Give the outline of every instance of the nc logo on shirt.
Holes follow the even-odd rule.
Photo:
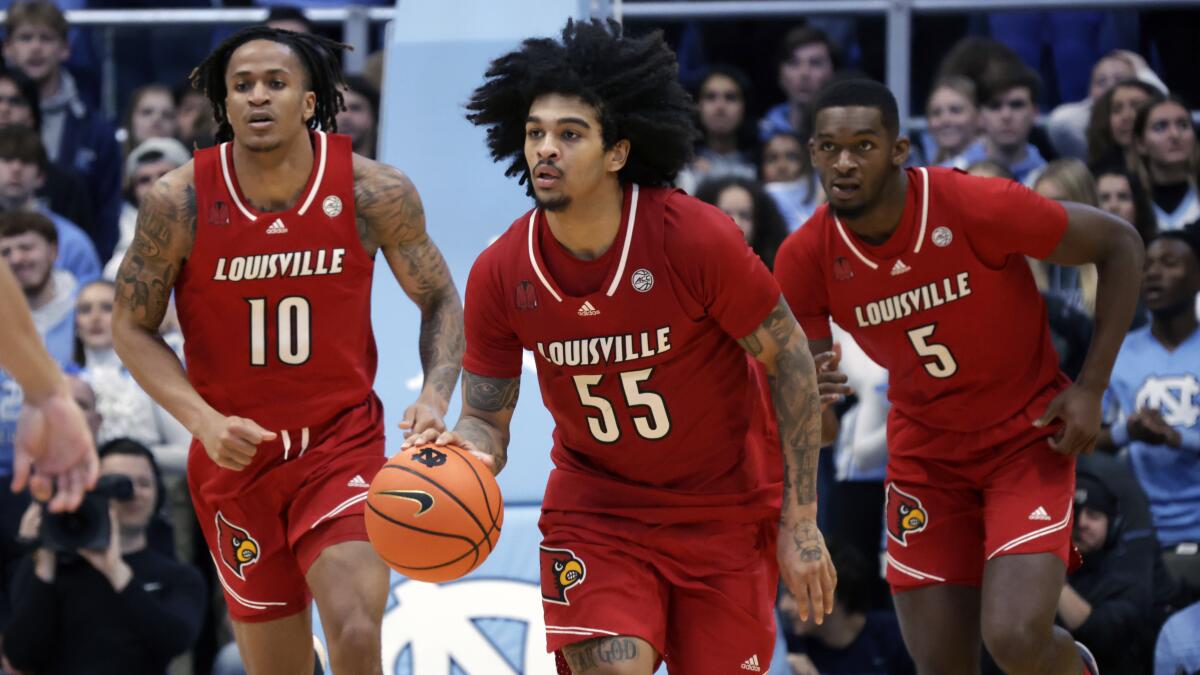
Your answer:
[[[1191,427],[1195,425],[1200,417],[1200,404],[1196,401],[1200,393],[1200,383],[1195,375],[1190,373],[1185,375],[1148,377],[1136,394],[1135,409],[1151,408],[1160,411],[1165,422],[1173,426]]]
[[[583,583],[586,576],[586,564],[570,550],[549,548],[542,546],[540,550],[541,560],[541,589],[543,601],[557,604],[570,605],[566,591]]]
[[[216,515],[217,541],[222,561],[231,572],[240,579],[245,580],[243,569],[256,562],[259,557],[260,548],[258,542],[244,529],[229,522],[219,510]]]
[[[887,488],[885,509],[887,517],[887,530],[890,537],[902,546],[907,546],[907,537],[925,529],[928,519],[927,513],[919,499],[904,492],[889,482]]]

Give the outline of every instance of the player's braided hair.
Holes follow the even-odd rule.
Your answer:
[[[699,134],[694,124],[694,102],[679,82],[675,57],[658,30],[642,37],[623,36],[618,23],[594,21],[568,22],[559,41],[545,37],[525,40],[519,49],[493,60],[485,75],[486,81],[474,91],[467,105],[469,121],[486,128],[488,146],[495,161],[508,163],[505,174],[519,177],[532,196],[531,174],[524,157],[525,123],[532,101],[544,94],[578,96],[596,109],[606,149],[625,138],[630,142],[630,153],[619,180],[651,186],[669,185],[691,156],[693,145]]]
[[[217,143],[233,140],[233,130],[228,121],[225,105],[227,93],[225,74],[232,53],[243,44],[255,40],[271,40],[287,46],[298,57],[308,75],[307,87],[317,95],[314,116],[307,122],[310,128],[332,132],[336,131],[336,114],[344,108],[342,89],[345,87],[339,67],[339,54],[353,47],[318,35],[293,32],[264,26],[254,26],[240,30],[226,39],[192,71],[189,77],[192,87],[204,93],[212,105],[213,116],[218,126],[216,137]]]

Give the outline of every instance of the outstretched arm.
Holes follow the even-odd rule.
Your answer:
[[[778,423],[784,461],[783,500],[778,552],[781,575],[797,602],[801,618],[807,620],[811,601],[817,623],[833,610],[836,575],[817,524],[817,472],[822,430],[820,399],[814,362],[809,350],[806,336],[781,296],[776,306],[756,330],[738,341],[748,352],[766,366]]]
[[[424,376],[424,384],[418,400],[405,411],[401,427],[418,433],[429,428],[444,430],[444,419],[460,368],[465,347],[462,304],[447,265],[440,251],[428,235],[420,197],[409,178],[395,168],[355,156],[355,187],[357,216],[366,238],[381,249],[395,277],[407,295],[421,310],[419,350]]]
[[[1101,398],[1108,385],[1113,364],[1133,317],[1141,284],[1144,250],[1140,237],[1132,227],[1123,221],[1096,208],[1064,201],[1068,217],[1067,229],[1056,248],[1045,260],[1062,265],[1095,264],[1099,276],[1093,336],[1084,364],[1074,385],[1054,400],[1036,423],[1039,427],[1059,417],[1067,424],[1060,437],[1051,440],[1051,445],[1059,452],[1074,454],[1091,451],[1099,435]]]

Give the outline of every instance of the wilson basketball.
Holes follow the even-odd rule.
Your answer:
[[[462,577],[480,565],[497,545],[503,520],[503,506],[500,490],[490,470],[474,455],[456,446],[423,445],[405,449],[390,459],[372,481],[365,512],[367,534],[375,550],[392,569],[413,579],[430,582],[445,582]]]

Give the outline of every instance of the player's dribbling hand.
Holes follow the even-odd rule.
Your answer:
[[[422,432],[409,435],[401,445],[402,450],[421,445],[453,445],[469,452],[485,464],[494,475],[498,471],[496,458],[489,454],[482,451],[473,443],[467,440],[454,430],[444,430],[428,429]]]
[[[1034,427],[1043,427],[1057,418],[1064,423],[1063,428],[1048,440],[1050,447],[1056,452],[1072,456],[1091,452],[1095,445],[1101,425],[1101,396],[1093,391],[1073,384],[1053,399],[1042,416],[1034,422]]]
[[[820,405],[823,410],[854,393],[853,388],[847,384],[848,378],[845,373],[839,370],[841,354],[841,347],[840,343],[834,343],[832,350],[818,354],[813,357],[817,372],[817,380],[820,397]]]
[[[823,623],[824,616],[833,612],[837,575],[820,530],[812,518],[785,518],[780,527],[777,544],[777,557],[782,579],[795,601],[797,613],[801,621],[807,621],[811,615],[816,624]]]
[[[240,471],[250,464],[257,452],[258,444],[275,440],[279,434],[265,429],[252,420],[233,416],[224,416],[214,412],[196,435],[201,441],[208,455],[218,466],[235,471]]]
[[[431,402],[426,400],[425,396],[421,396],[405,410],[399,426],[405,433],[406,438],[430,429],[439,432],[446,430],[444,418],[447,405],[443,402]]]

